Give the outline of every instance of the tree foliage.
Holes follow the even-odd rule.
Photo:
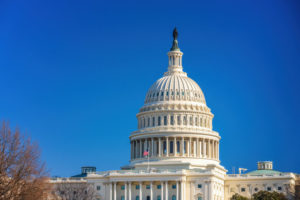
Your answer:
[[[36,144],[31,143],[30,139],[26,139],[22,137],[18,129],[13,133],[8,124],[4,122],[0,126],[0,200],[37,200],[44,199],[47,194],[48,188],[48,182],[46,177],[45,168],[44,164],[40,162],[39,158],[40,156],[39,150]]]
[[[237,194],[235,194],[229,199],[232,200],[249,200],[249,199],[236,193]]]
[[[287,200],[286,196],[284,194],[276,192],[276,191],[271,192],[265,191],[260,191],[256,193],[253,196],[253,200]]]

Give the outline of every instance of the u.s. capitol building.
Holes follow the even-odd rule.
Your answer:
[[[220,134],[213,129],[213,115],[206,102],[204,94],[198,84],[183,71],[182,60],[183,54],[178,47],[177,34],[176,28],[173,33],[174,38],[172,47],[168,53],[168,67],[164,75],[151,86],[146,95],[144,103],[137,115],[138,129],[129,135],[131,152],[129,164],[116,171],[96,172],[94,168],[83,168],[82,177],[58,178],[51,179],[53,183],[72,181],[81,181],[93,183],[97,192],[97,199],[102,200],[220,200],[229,199],[235,193],[248,197],[261,190],[282,192],[289,198],[294,199],[295,187],[299,178],[295,173],[284,173],[273,170],[273,162],[258,162],[258,170],[244,174],[226,174],[227,170],[220,164],[219,152]]]

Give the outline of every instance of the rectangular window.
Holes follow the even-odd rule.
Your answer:
[[[153,117],[152,120],[152,126],[155,126],[155,117]]]
[[[181,120],[179,115],[178,117],[177,115],[177,124],[180,125],[181,125],[181,121],[179,120]]]
[[[136,196],[136,200],[139,200],[139,196]]]
[[[176,189],[176,184],[173,184],[172,187],[172,189]]]
[[[171,115],[170,120],[171,125],[174,125],[174,116],[172,116]]]
[[[157,189],[161,189],[161,185],[157,185]]]
[[[146,189],[150,189],[150,185],[146,185]]]
[[[278,190],[282,190],[282,187],[278,187]]]
[[[121,200],[125,200],[124,196],[121,196]]]
[[[201,189],[202,188],[202,184],[198,184],[198,188]]]
[[[121,185],[121,190],[125,190],[125,185]]]
[[[177,153],[180,153],[180,141],[177,141]]]
[[[185,155],[186,151],[186,143],[188,142],[184,141],[184,145],[183,152]]]
[[[159,194],[157,197],[157,200],[161,200],[161,196]]]
[[[97,186],[97,189],[98,191],[101,190],[101,186]]]
[[[194,117],[190,116],[190,125],[193,125],[193,118]]]
[[[159,115],[158,120],[158,126],[162,125],[161,124],[161,117]]]
[[[267,190],[270,191],[271,191],[271,187],[267,187]]]
[[[136,190],[139,190],[140,188],[140,186],[138,185],[136,185]]]
[[[186,125],[187,125],[187,119],[185,115],[183,118],[183,124]]]
[[[147,125],[149,128],[150,124],[150,118],[147,118]]]
[[[173,148],[174,150],[173,145],[173,141],[170,141],[170,152],[171,154],[174,153]]]
[[[164,125],[167,125],[167,116],[164,116]]]
[[[165,155],[166,153],[166,141],[164,141],[163,144],[163,151]]]
[[[241,188],[241,192],[245,192],[247,190],[245,188]]]

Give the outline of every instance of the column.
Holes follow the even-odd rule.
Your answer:
[[[151,157],[155,156],[154,155],[154,140],[155,139],[151,138]]]
[[[178,199],[179,197],[179,181],[176,181],[176,200],[180,200]]]
[[[213,139],[212,141],[212,157],[211,155],[212,159],[214,159],[215,147]]]
[[[217,142],[217,158],[219,161],[219,142]]]
[[[169,155],[169,141],[167,136],[166,138],[166,157],[170,156]]]
[[[114,182],[114,200],[117,200],[117,191],[116,193],[117,187],[116,182]]]
[[[181,189],[180,196],[181,194],[180,200],[184,200],[184,193],[183,188],[184,190],[183,182],[182,180],[180,186],[181,184]]]
[[[108,199],[112,200],[112,183],[109,183],[110,194],[110,198]]]
[[[194,194],[193,191],[193,182],[191,180],[190,185],[190,199],[193,199]]]
[[[208,150],[207,155],[208,153],[208,158],[211,158],[211,148],[210,141],[209,139],[207,145],[208,143]]]
[[[162,154],[161,153],[161,138],[159,138],[158,150],[159,152],[158,151],[158,155],[160,158]]]
[[[191,142],[191,138],[190,138],[187,143],[187,156],[190,157],[190,148]]]
[[[144,142],[144,147],[143,152],[146,151],[148,151],[148,143],[146,138]]]
[[[205,151],[204,153],[205,146],[204,142],[205,144],[205,142],[203,138],[201,142],[202,150],[201,148],[202,154],[203,159],[205,156]]]
[[[131,161],[133,159],[133,155],[132,154],[133,150],[132,145],[132,140],[130,143],[131,149],[130,154],[131,152]]]
[[[140,138],[139,142],[140,146],[139,144],[140,147],[139,152],[139,158],[142,158],[142,140]]]
[[[196,145],[197,150],[196,151],[196,157],[198,157],[199,159],[200,155],[200,150],[199,146],[200,146],[199,142],[199,138],[197,138],[196,141],[197,144]]]
[[[208,185],[208,181],[205,181],[204,188],[204,200],[209,200],[209,196]]]
[[[135,154],[136,152],[135,158],[138,158],[138,143],[136,139],[135,142]]]
[[[182,137],[181,142],[181,146],[180,150],[181,152],[181,156],[185,155],[184,154],[184,137]]]
[[[161,181],[160,185],[161,183],[161,200],[165,199],[164,198],[164,182]]]
[[[127,183],[125,181],[124,188],[125,186],[124,191],[124,199],[127,200]]]
[[[150,200],[153,200],[153,185],[151,181],[150,184]]]
[[[194,153],[193,156],[196,157],[197,153],[197,145],[196,147],[197,143],[196,140],[197,142],[197,138],[194,142],[193,140],[194,147],[193,150],[194,148],[193,153]]]
[[[165,196],[165,200],[168,200],[168,181],[166,181],[165,184],[165,191],[166,189]]]
[[[139,200],[142,200],[142,182],[140,182],[139,185]]]
[[[176,157],[177,153],[177,144],[176,137],[175,137],[173,142],[174,144],[173,145],[174,157]]]
[[[133,199],[131,197],[131,182],[129,182],[128,195],[128,200],[129,200]]]

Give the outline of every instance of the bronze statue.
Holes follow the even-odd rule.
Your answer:
[[[174,40],[177,40],[178,34],[176,27],[175,27],[173,31],[173,36]]]

